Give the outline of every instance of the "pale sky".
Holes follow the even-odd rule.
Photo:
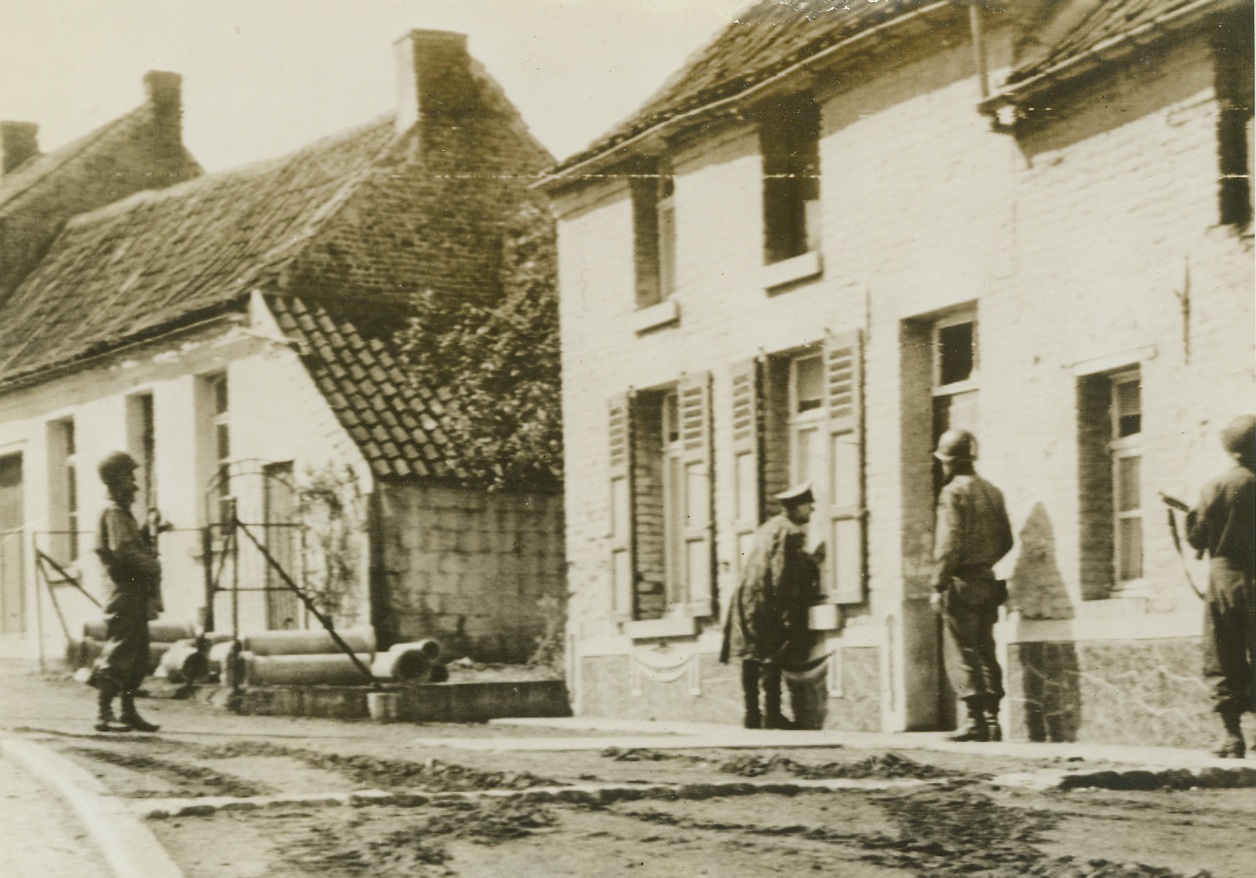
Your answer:
[[[41,150],[51,151],[143,103],[142,75],[149,70],[170,70],[183,75],[184,141],[195,157],[211,172],[290,152],[316,139],[364,123],[397,105],[392,43],[414,27],[466,32],[470,51],[502,86],[538,138],[559,160],[577,152],[636,109],[663,81],[748,5],[748,0],[0,0],[0,119],[37,123]]]

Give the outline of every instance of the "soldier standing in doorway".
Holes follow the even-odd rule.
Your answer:
[[[808,483],[776,495],[783,511],[758,527],[727,617],[720,660],[726,664],[734,654],[741,659],[741,678],[745,707],[745,728],[786,729],[797,728],[796,722],[785,717],[781,709],[783,666],[806,661],[812,648],[808,619],[809,607],[820,600],[819,566],[823,561],[823,545],[814,552],[806,551],[807,526],[814,508],[814,497]],[[760,688],[764,703],[760,709]]]
[[[94,664],[91,681],[98,689],[98,715],[95,727],[98,731],[127,731],[156,732],[159,727],[141,718],[135,706],[135,693],[149,670],[150,658],[148,623],[159,598],[161,570],[152,539],[144,534],[131,513],[138,487],[135,476],[137,462],[126,452],[113,452],[100,461],[98,472],[108,492],[111,503],[102,513],[99,524],[96,550],[107,576],[109,592],[105,607],[106,619],[106,640],[101,654]],[[121,694],[121,716],[115,718],[111,701]]]
[[[937,501],[932,608],[943,616],[947,632],[946,663],[948,676],[966,705],[967,722],[951,741],[997,741],[1003,738],[997,715],[1004,690],[992,632],[999,606],[1006,598],[1006,583],[996,579],[991,567],[1009,552],[1014,542],[1002,492],[976,474],[977,440],[968,430],[949,430],[940,437],[934,455],[942,464],[943,484]]]
[[[1225,735],[1212,753],[1219,758],[1243,758],[1246,750],[1240,723],[1241,715],[1253,707],[1253,662],[1256,651],[1256,609],[1252,585],[1256,568],[1256,416],[1249,415],[1237,418],[1222,432],[1222,444],[1237,464],[1203,488],[1198,505],[1187,515],[1187,539],[1195,549],[1210,556],[1210,572],[1204,619],[1204,675],[1211,685],[1215,711],[1221,716]]]

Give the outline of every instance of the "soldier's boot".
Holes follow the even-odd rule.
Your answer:
[[[120,721],[131,729],[141,732],[156,732],[160,727],[143,719],[136,710],[133,692],[123,692],[122,697]]]
[[[751,661],[743,661],[741,669],[744,706],[744,727],[748,729],[759,729],[762,722],[759,700],[759,670],[757,664]]]
[[[98,709],[97,717],[94,727],[97,732],[106,732],[129,731],[129,727],[120,724],[112,709],[112,702],[116,694],[116,688],[106,681],[98,681],[97,705]]]
[[[792,730],[798,728],[797,723],[784,716],[782,712],[782,682],[779,670],[774,670],[763,675],[764,703],[764,711],[762,721],[762,728],[777,730]]]
[[[998,742],[1003,740],[1003,731],[998,718],[999,710],[999,703],[997,699],[990,699],[985,706],[984,717],[987,733],[988,740],[994,742]]]
[[[1241,728],[1241,713],[1229,712],[1221,714],[1224,727],[1224,734],[1222,739],[1212,751],[1212,755],[1219,758],[1244,758],[1246,747]]]
[[[967,709],[967,719],[965,725],[955,733],[949,736],[948,740],[954,742],[984,742],[990,740],[990,731],[986,715],[982,708],[973,701],[968,701],[966,705]]]

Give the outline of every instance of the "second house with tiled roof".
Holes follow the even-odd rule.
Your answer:
[[[957,704],[941,664],[941,621],[930,609],[936,438],[949,427],[970,427],[980,439],[979,471],[1005,491],[1017,545],[996,569],[1012,592],[997,633],[1008,686],[1003,722],[1018,737],[1197,745],[1210,735],[1209,700],[1200,673],[1201,606],[1186,582],[1155,490],[1193,499],[1199,485],[1228,464],[1217,434],[1255,398],[1251,228],[1252,6],[1250,0],[775,2],[749,7],[631,118],[558,166],[543,183],[558,212],[570,604],[570,688],[579,713],[741,723],[738,670],[718,662],[722,627],[753,530],[776,509],[772,495],[808,479],[818,502],[809,537],[826,545],[823,604],[812,611],[816,666],[793,675],[803,717],[812,724],[851,729],[932,730],[952,725]]]
[[[422,293],[486,305],[502,295],[506,230],[533,195],[526,187],[551,161],[500,88],[468,52],[464,35],[415,30],[395,44],[401,99],[398,112],[273,160],[140,194],[73,216],[0,306],[0,502],[9,529],[4,556],[5,655],[48,653],[70,632],[94,614],[89,601],[55,580],[80,579],[90,594],[96,583],[92,528],[104,500],[94,463],[112,448],[126,449],[140,462],[138,511],[155,506],[174,527],[161,536],[166,623],[206,622],[224,632],[310,626],[313,619],[243,536],[229,556],[225,521],[231,507],[276,559],[344,626],[372,624],[379,645],[431,636],[451,653],[489,661],[521,661],[534,652],[564,594],[561,507],[555,481],[525,490],[488,492],[468,486],[452,460],[445,418],[458,405],[457,388],[427,386],[406,368],[400,334]],[[55,187],[57,168],[50,168],[41,185]]]

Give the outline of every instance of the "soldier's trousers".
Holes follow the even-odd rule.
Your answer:
[[[1214,709],[1220,714],[1237,714],[1253,709],[1253,658],[1256,654],[1256,608],[1253,604],[1253,575],[1226,558],[1213,558],[1210,563],[1210,579],[1204,618],[1204,675],[1212,690]]]
[[[944,594],[943,615],[947,631],[944,653],[948,678],[960,697],[972,707],[995,710],[1004,695],[1001,668],[997,659],[993,630],[1001,600],[1001,590],[992,573],[955,576]]]

